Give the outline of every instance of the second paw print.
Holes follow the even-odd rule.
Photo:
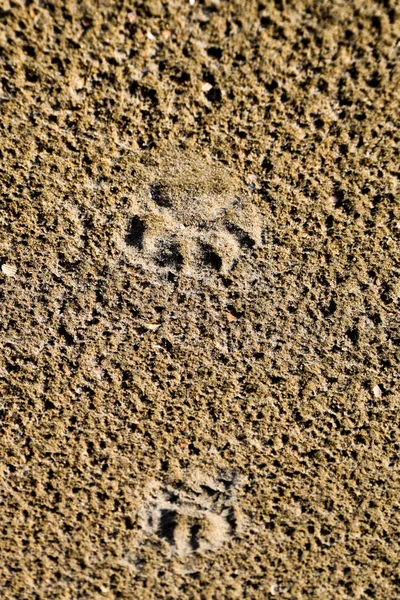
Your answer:
[[[171,555],[177,555],[183,558],[193,554],[201,554],[218,549],[227,542],[240,535],[244,522],[244,517],[236,502],[236,492],[243,482],[238,477],[222,478],[212,478],[197,473],[195,478],[184,485],[176,486],[166,485],[156,482],[148,489],[138,521],[139,527],[137,540],[144,544],[146,540],[157,539],[162,542]]]

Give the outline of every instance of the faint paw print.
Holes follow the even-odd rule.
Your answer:
[[[242,253],[248,251],[261,243],[261,215],[255,206],[239,197],[237,181],[220,167],[200,162],[197,156],[169,156],[158,169],[151,166],[141,172],[141,184],[135,196],[125,238],[126,244],[138,262],[160,270],[190,273],[205,271],[228,272],[237,261]]]
[[[172,555],[177,555],[183,558],[192,555],[216,550],[236,536],[240,535],[245,519],[236,502],[236,491],[244,484],[240,478],[230,477],[213,478],[200,473],[195,479],[177,487],[156,482],[148,489],[138,519],[138,529],[136,539],[138,548],[150,540],[158,540],[164,544],[164,549]]]

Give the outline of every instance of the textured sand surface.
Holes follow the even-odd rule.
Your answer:
[[[399,5],[396,1],[184,0],[3,0],[0,9],[0,346],[0,596],[3,600],[148,599],[395,599],[400,597],[399,540],[400,523],[398,330],[399,266]]]

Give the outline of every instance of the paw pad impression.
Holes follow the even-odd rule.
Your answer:
[[[226,478],[213,478],[200,473],[185,485],[176,487],[171,485],[164,485],[160,482],[154,482],[147,491],[142,510],[139,515],[139,528],[137,540],[141,539],[143,544],[146,539],[151,540],[157,539],[162,542],[171,555],[177,555],[183,558],[193,554],[215,551],[231,539],[240,534],[244,522],[244,518],[236,503],[235,497],[237,488],[243,486],[243,480],[234,477]]]
[[[128,219],[124,241],[131,258],[147,268],[176,272],[183,271],[188,274],[201,271],[228,272],[243,252],[248,251],[261,243],[261,215],[257,208],[239,195],[240,184],[225,168],[211,164],[204,159],[192,154],[167,153],[162,159],[151,159],[137,170],[137,185],[130,209],[132,213]]]

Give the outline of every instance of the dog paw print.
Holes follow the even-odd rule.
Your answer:
[[[176,486],[164,485],[159,482],[154,482],[144,502],[144,506],[139,515],[139,529],[138,536],[143,540],[157,540],[165,544],[171,555],[177,555],[182,558],[198,553],[203,553],[216,550],[231,539],[239,534],[243,525],[243,517],[235,502],[235,487],[242,484],[234,478],[225,479],[221,478],[203,478],[189,484]]]
[[[134,259],[145,266],[160,270],[190,273],[206,271],[227,273],[237,261],[243,252],[247,252],[261,243],[261,216],[257,208],[247,200],[243,200],[238,193],[238,182],[222,168],[207,164],[192,156],[176,156],[165,160],[157,168],[150,166],[142,171],[139,186],[131,207],[132,214],[129,218],[124,241]]]

